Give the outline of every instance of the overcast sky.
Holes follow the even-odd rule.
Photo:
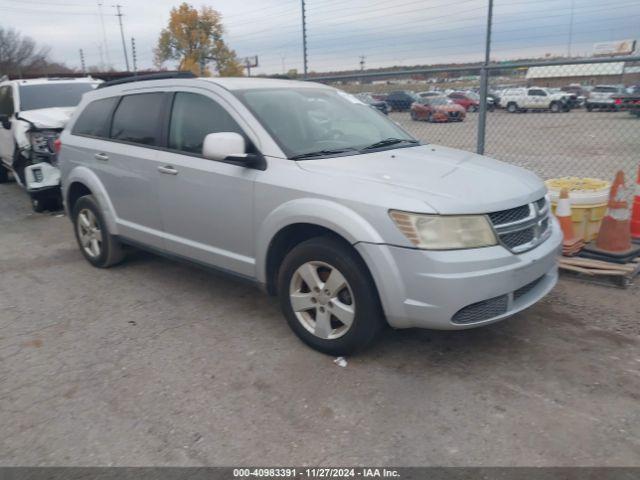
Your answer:
[[[358,68],[359,57],[364,54],[367,67],[425,64],[479,60],[483,57],[487,0],[307,0],[307,23],[309,66],[311,72]],[[494,15],[493,59],[498,60],[548,54],[590,54],[595,42],[640,38],[640,0],[495,0]],[[52,58],[78,68],[80,64],[78,49],[84,49],[87,66],[109,61],[116,69],[125,69],[118,20],[111,2],[105,1],[102,8],[106,37],[105,47],[97,2],[86,0],[0,0],[0,25],[18,30],[41,44],[51,46]],[[194,1],[195,6],[206,4],[221,12],[227,32],[227,41],[240,57],[258,55],[261,65],[257,72],[278,73],[293,68],[302,70],[301,0],[217,0],[208,2]],[[138,68],[152,68],[153,50],[160,30],[167,24],[170,9],[178,4],[178,0],[113,0],[121,2],[128,53],[132,36],[136,39]]]

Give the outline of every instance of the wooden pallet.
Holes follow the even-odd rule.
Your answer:
[[[621,264],[591,259],[576,257],[559,257],[559,266],[561,270],[571,273],[584,279],[594,280],[597,283],[602,283],[601,280],[612,282],[623,288],[627,288],[631,285],[633,280],[640,272],[640,258],[637,258],[632,261],[625,264]]]

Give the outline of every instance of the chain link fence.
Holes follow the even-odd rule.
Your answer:
[[[387,103],[389,117],[415,136],[426,142],[481,153],[506,162],[532,170],[544,179],[568,176],[591,177],[611,180],[618,170],[624,170],[629,184],[635,181],[640,155],[640,57],[588,59],[568,64],[538,62],[473,67],[398,72],[370,73],[349,76],[310,78],[339,88],[381,108]],[[481,77],[487,74],[488,88],[485,96],[480,94]],[[482,115],[486,115],[484,128],[480,128]]]

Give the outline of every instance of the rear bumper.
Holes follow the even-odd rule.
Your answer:
[[[525,253],[516,255],[499,246],[478,249],[438,252],[375,244],[358,243],[356,247],[369,267],[376,283],[387,319],[391,326],[397,328],[408,328],[413,327],[450,330],[471,328],[492,323],[508,317],[534,304],[547,294],[557,282],[557,260],[562,240],[561,230],[554,219],[550,237],[536,248]]]

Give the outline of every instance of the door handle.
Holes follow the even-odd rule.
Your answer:
[[[159,166],[157,168],[160,173],[172,175],[177,175],[179,171],[170,166]]]
[[[95,159],[101,161],[108,161],[109,158],[107,154],[103,153],[95,153],[94,156]]]

